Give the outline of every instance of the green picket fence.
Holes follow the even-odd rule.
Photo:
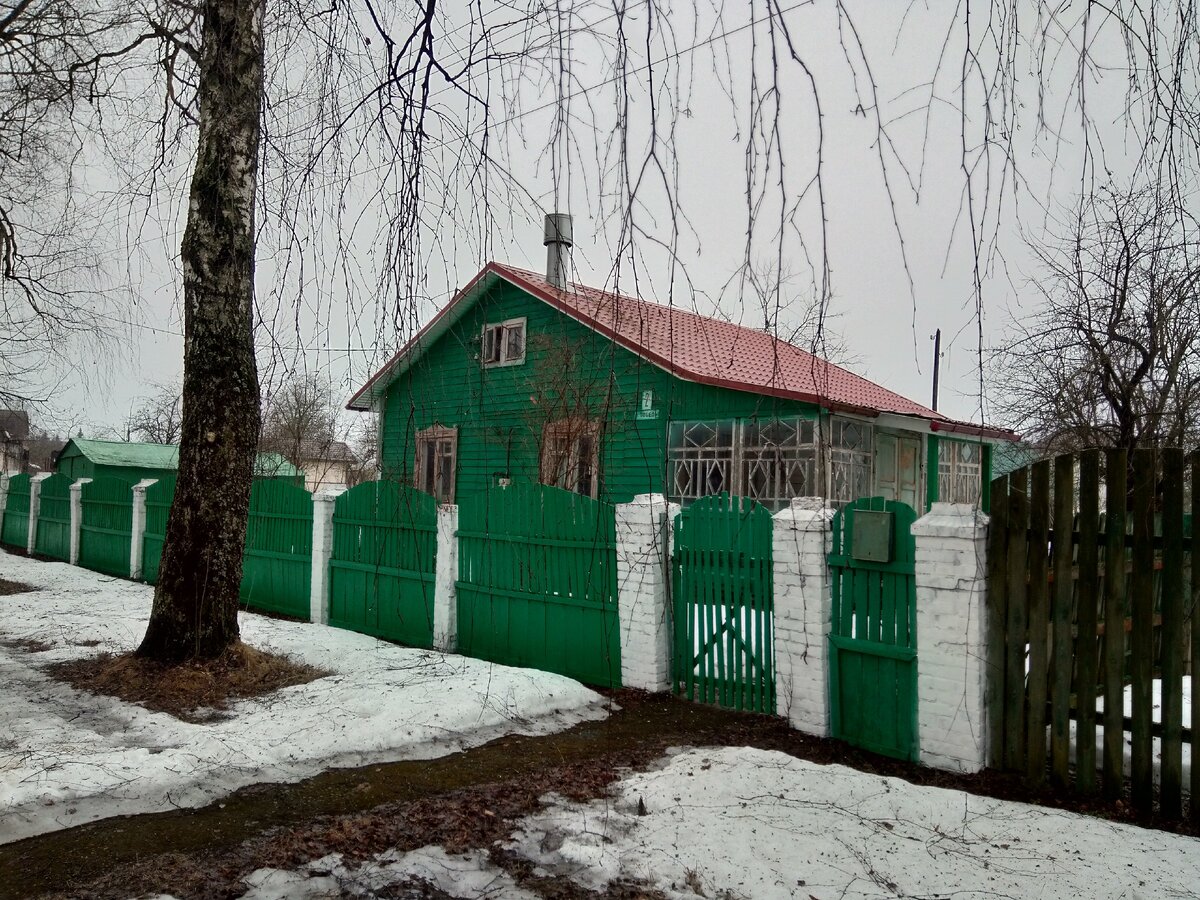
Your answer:
[[[63,561],[70,561],[70,493],[71,479],[66,475],[55,473],[41,481],[39,492],[39,507],[34,546],[35,553]]]
[[[160,479],[146,489],[145,502],[145,528],[143,536],[142,561],[142,580],[153,585],[157,582],[168,518],[176,487],[176,476],[168,476]]]
[[[30,505],[30,476],[25,474],[10,476],[3,521],[0,525],[0,543],[23,550],[27,549]]]
[[[81,522],[79,540],[79,565],[92,570],[125,578],[130,575],[130,555],[132,524],[132,490],[128,481],[111,477],[101,477],[81,485]]]
[[[771,714],[776,713],[773,626],[773,521],[769,510],[755,501],[722,493],[696,501],[676,516],[672,574],[674,613],[673,685],[676,693],[701,702]]]
[[[280,613],[305,619],[310,617],[313,510],[312,495],[305,489],[282,481],[256,478],[252,486],[240,593],[243,603],[251,609]]]
[[[432,647],[434,576],[436,561],[436,500],[407,485],[386,481],[366,482],[340,495],[335,502],[332,549],[329,576],[329,624],[423,648]]]
[[[553,487],[519,483],[464,499],[459,508],[459,579],[457,583],[458,646],[462,653],[487,660],[555,672],[595,685],[620,686],[621,676],[617,596],[614,506]]]

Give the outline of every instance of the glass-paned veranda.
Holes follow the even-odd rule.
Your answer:
[[[843,418],[832,418],[824,442],[816,419],[796,417],[757,421],[719,420],[670,423],[668,434],[667,484],[671,499],[686,504],[702,497],[723,492],[752,498],[776,511],[796,497],[824,495],[839,505],[871,492],[873,432],[871,424]]]

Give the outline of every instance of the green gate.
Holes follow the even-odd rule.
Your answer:
[[[40,481],[38,515],[34,548],[35,553],[63,561],[70,561],[71,526],[70,517],[70,493],[71,479],[64,474],[56,473]]]
[[[176,476],[165,476],[146,488],[145,496],[145,527],[143,537],[142,564],[142,579],[151,585],[157,582],[168,518],[176,487]]]
[[[3,521],[0,527],[0,543],[18,548],[23,552],[27,549],[30,505],[30,475],[20,474],[9,478]]]
[[[773,522],[769,511],[753,500],[721,494],[696,501],[676,516],[672,572],[674,625],[673,682],[675,692],[692,699],[736,709],[772,714],[776,713],[773,634]]]
[[[432,647],[437,504],[434,498],[407,485],[386,481],[363,482],[339,496],[335,502],[332,550],[329,575],[329,621],[332,625],[423,648]]]
[[[254,480],[251,490],[240,596],[246,608],[283,614],[308,620],[310,616],[311,588],[313,509],[312,495],[303,488],[274,479],[260,478]]]
[[[915,541],[910,530],[917,517],[913,508],[901,502],[877,497],[860,499],[834,514],[831,553],[828,558],[832,581],[832,618],[830,638],[830,704],[833,736],[872,751],[906,760],[918,760],[917,719],[917,649],[914,564]]]
[[[129,577],[133,495],[130,483],[126,480],[110,477],[100,477],[81,486],[81,521],[79,541],[79,565],[92,570],[121,577]]]
[[[611,504],[547,485],[520,483],[494,488],[463,501],[459,510],[459,579],[457,583],[458,648],[465,654],[487,660],[559,673],[593,685],[619,687],[621,680],[616,567],[615,510]]]

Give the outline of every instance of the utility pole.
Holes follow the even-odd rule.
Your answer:
[[[941,331],[939,327],[933,336],[934,344],[933,367],[932,402],[932,410],[937,411],[938,407],[939,385],[940,357]]]

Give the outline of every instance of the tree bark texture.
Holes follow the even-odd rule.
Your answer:
[[[253,345],[254,247],[254,210],[258,165],[263,87],[263,0],[205,0],[199,90],[200,121],[197,158],[191,186],[187,224],[181,248],[185,309],[183,413],[177,488],[169,519],[150,621],[138,654],[169,662],[216,656],[238,639],[239,590],[251,483],[260,426],[258,379]]]

